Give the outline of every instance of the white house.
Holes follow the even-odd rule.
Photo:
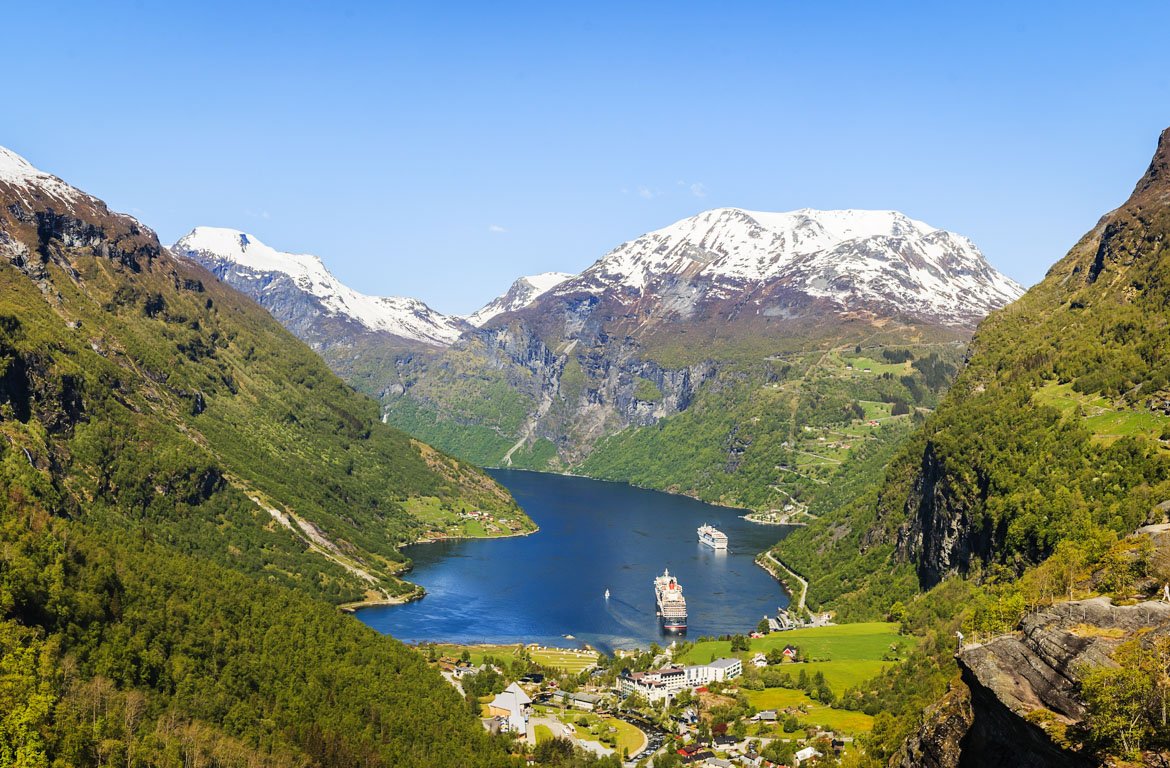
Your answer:
[[[799,765],[804,762],[814,758],[818,758],[823,755],[812,747],[806,747],[796,752],[794,756],[795,762]]]
[[[752,664],[758,668],[766,667],[768,664],[766,656],[762,653],[758,653],[753,656],[751,660]]]
[[[523,735],[527,729],[529,707],[532,701],[517,683],[513,682],[489,703],[489,714],[503,718],[509,731]]]

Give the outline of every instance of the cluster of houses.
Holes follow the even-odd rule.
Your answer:
[[[721,658],[704,665],[684,666],[668,666],[644,672],[624,672],[619,678],[619,688],[623,694],[635,693],[650,701],[672,700],[679,692],[704,686],[714,682],[725,682],[743,675],[743,664],[739,658]]]
[[[475,665],[468,661],[460,660],[445,656],[439,659],[438,664],[439,668],[443,671],[451,674],[457,680],[469,675],[474,675],[487,669],[487,665]]]
[[[752,657],[751,662],[756,668],[762,668],[769,665],[768,659],[766,655],[762,653],[757,653]],[[798,654],[798,649],[794,646],[790,645],[786,645],[782,652],[782,656],[789,661],[794,661]]]
[[[686,666],[670,665],[642,672],[623,672],[617,680],[621,695],[637,694],[650,702],[672,701],[683,690],[701,690],[711,683],[731,681],[744,675],[744,662],[737,658],[719,658],[707,664]],[[703,768],[777,768],[745,745],[745,739],[731,737],[725,729],[714,734],[710,745],[691,743],[678,748],[679,759],[683,764]],[[489,731],[512,733],[524,737],[528,730],[534,700],[519,684],[540,685],[544,682],[543,675],[533,673],[509,685],[488,703],[484,725]],[[552,693],[549,702],[588,712],[596,710],[606,702],[602,694],[585,691],[560,691]],[[444,656],[438,663],[453,679],[483,671],[487,667]],[[814,747],[806,746],[795,754],[792,767],[813,764],[822,756]],[[679,733],[684,733],[699,720],[699,713],[693,706],[676,717],[682,727]],[[781,713],[774,710],[763,710],[752,716],[754,722],[777,723]],[[749,662],[757,666],[767,666],[767,657],[757,653]],[[781,651],[787,659],[793,659],[799,651],[790,644]],[[820,734],[831,740],[835,752],[845,745],[832,734]],[[726,756],[718,758],[712,748]]]
[[[723,758],[717,757],[713,751],[699,745],[690,745],[679,748],[678,753],[681,764],[703,768],[789,768],[785,766],[772,763],[756,752],[741,754],[731,748],[735,740],[730,737],[716,737],[713,741],[714,746],[721,748],[728,757]],[[795,767],[814,762],[824,755],[812,746],[803,748],[794,754],[793,763]]]

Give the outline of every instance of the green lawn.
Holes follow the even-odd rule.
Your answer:
[[[859,400],[858,402],[863,408],[865,412],[865,418],[868,420],[875,420],[887,418],[892,416],[892,404],[884,402],[865,400]]]
[[[560,669],[572,673],[591,668],[596,664],[598,657],[597,652],[571,649],[542,648],[530,647],[529,654],[534,661],[544,666]],[[515,659],[523,646],[517,644],[495,645],[471,645],[437,644],[436,648],[441,656],[460,658],[465,649],[469,654],[472,664],[482,664],[485,657],[489,656],[503,660]]]
[[[574,673],[591,668],[597,664],[598,656],[597,652],[566,649],[544,648],[530,649],[530,654],[534,661],[545,666],[553,667]]]
[[[843,356],[840,361],[844,364],[853,366],[853,373],[865,373],[865,369],[870,369],[869,374],[877,376],[886,373],[890,373],[895,376],[909,374],[913,370],[909,361],[902,363],[891,363],[862,356]]]
[[[548,726],[541,724],[537,724],[534,729],[535,739],[537,744],[554,738],[554,735]]]
[[[585,713],[577,711],[569,711],[562,715],[557,715],[558,720],[564,723],[573,725],[576,730],[575,734],[578,738],[601,743],[601,736],[609,735],[616,739],[616,750],[620,754],[624,748],[632,754],[642,747],[644,739],[642,732],[634,726],[612,717],[603,717],[589,713]],[[589,721],[587,726],[577,723],[578,719],[584,717]],[[612,726],[615,730],[611,735],[609,730]]]
[[[758,652],[764,652],[790,644],[798,645],[809,658],[837,661],[854,660],[869,660],[880,661],[890,649],[891,644],[900,643],[905,646],[913,643],[914,639],[898,635],[898,624],[883,622],[867,622],[800,629],[774,633],[750,641],[750,651],[731,654],[730,641],[706,641],[697,643],[677,660],[684,664],[708,663],[713,658],[736,656],[747,659]]]
[[[603,722],[606,727],[616,727],[617,749],[619,755],[625,748],[631,755],[640,749],[644,741],[641,731],[629,723],[610,717]]]
[[[1035,391],[1032,398],[1039,404],[1054,407],[1067,417],[1076,414],[1080,415],[1082,424],[1093,433],[1098,440],[1109,442],[1125,436],[1142,436],[1156,440],[1170,421],[1169,417],[1143,410],[1132,410],[1118,407],[1106,398],[1099,395],[1084,395],[1073,390],[1072,385],[1049,382]]]
[[[835,693],[839,694],[870,679],[892,664],[892,662],[864,659],[853,659],[797,664],[785,664],[780,668],[797,677],[802,669],[811,677],[819,671],[823,673],[828,683]]]
[[[784,710],[785,708],[805,706],[809,712],[797,717],[802,723],[825,726],[833,730],[854,734],[869,732],[872,728],[874,718],[864,713],[832,708],[813,701],[802,691],[780,688],[772,688],[761,691],[746,691],[749,702],[758,709],[769,709]]]

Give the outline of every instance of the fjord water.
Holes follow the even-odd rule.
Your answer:
[[[679,577],[688,601],[689,637],[751,631],[761,618],[788,604],[788,597],[778,583],[754,562],[754,557],[788,533],[788,527],[756,525],[741,519],[742,510],[713,506],[689,498],[590,479],[512,470],[495,470],[490,473],[509,490],[541,529],[531,536],[504,539],[448,541],[410,546],[405,552],[415,564],[407,578],[428,590],[425,599],[404,605],[366,608],[356,615],[369,626],[407,642],[444,641],[467,643],[535,642],[550,645],[573,645],[566,635],[604,650],[670,642],[658,627],[651,581],[666,568]],[[730,545],[727,553],[718,553],[698,543],[696,528],[707,521],[729,535]]]

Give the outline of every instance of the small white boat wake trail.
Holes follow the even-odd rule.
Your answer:
[[[636,607],[617,598],[611,597],[606,603],[606,612],[623,627],[633,633],[635,637],[642,636],[646,630],[645,619],[642,614]]]

